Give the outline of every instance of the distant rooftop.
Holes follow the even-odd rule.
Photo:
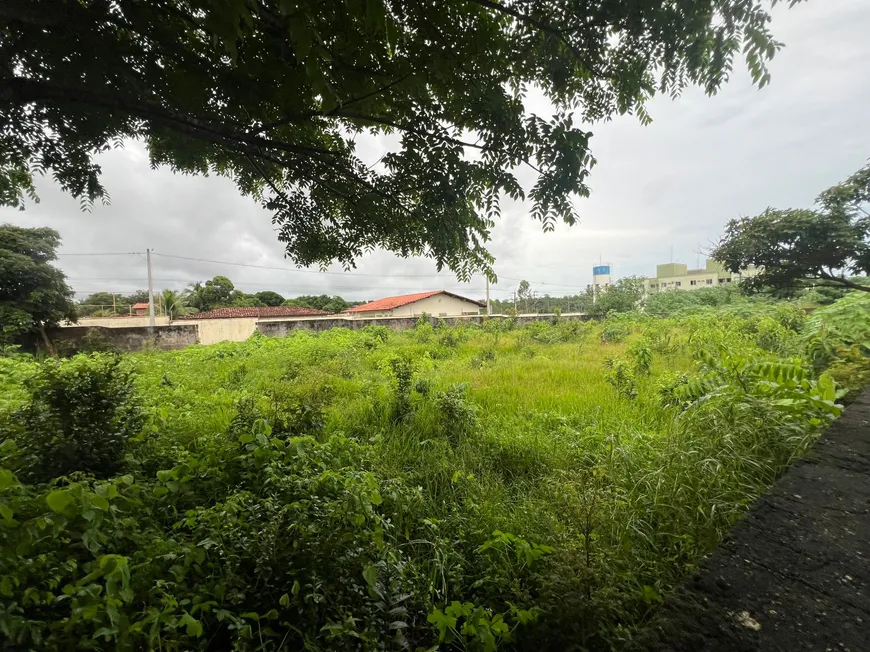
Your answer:
[[[474,300],[453,293],[442,290],[435,290],[426,292],[388,297],[384,298],[345,310],[346,313],[378,311],[390,310],[440,294],[444,294],[450,296],[470,302],[482,307],[487,304]]]

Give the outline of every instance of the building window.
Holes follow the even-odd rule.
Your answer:
[[[696,280],[691,280],[690,283],[691,286],[695,286],[696,284]]]
[[[708,285],[712,285],[713,281],[712,279],[706,279],[706,284]]]
[[[729,278],[726,278],[726,283],[730,283],[732,282],[732,278],[731,277],[727,277]]]
[[[720,278],[721,279],[718,279],[719,284],[723,284],[724,283],[724,279]]]
[[[676,281],[675,284],[676,287],[681,287],[681,283],[680,281]]]

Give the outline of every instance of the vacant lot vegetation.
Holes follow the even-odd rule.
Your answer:
[[[850,296],[810,317],[784,303],[739,314],[722,310],[667,320],[628,314],[596,323],[538,323],[522,328],[494,320],[479,327],[419,327],[398,335],[381,328],[313,334],[125,356],[97,354],[60,361],[0,357],[0,627],[7,649],[383,650],[618,649],[749,505],[839,415],[841,399],[868,381],[870,306],[864,298]]]

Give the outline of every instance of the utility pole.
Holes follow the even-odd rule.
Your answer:
[[[152,333],[155,325],[155,315],[153,293],[153,287],[152,274],[150,249],[146,249],[147,274],[148,282],[148,293],[149,315],[149,327]]]
[[[488,276],[486,278],[486,307],[488,316],[492,314],[492,310],[490,298],[490,284]]]
[[[513,293],[514,315],[518,314],[517,311],[517,294],[515,290]]]
[[[113,312],[113,316],[117,316],[116,305],[116,293],[112,292],[112,298],[113,304],[112,302]]]

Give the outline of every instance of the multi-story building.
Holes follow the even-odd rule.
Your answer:
[[[687,264],[677,263],[670,263],[657,265],[655,278],[647,278],[644,282],[644,289],[647,294],[665,291],[688,291],[708,287],[717,287],[739,282],[743,279],[755,276],[759,270],[752,266],[735,274],[730,272],[720,263],[712,259],[708,259],[704,268],[696,269],[688,269]]]

